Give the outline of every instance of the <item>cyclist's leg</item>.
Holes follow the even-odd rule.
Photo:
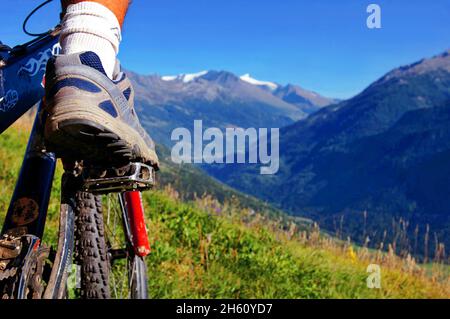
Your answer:
[[[122,25],[129,5],[129,0],[90,0],[91,2],[95,2],[103,5],[113,12],[117,18],[120,24],[121,25]],[[86,0],[61,0],[63,11],[64,12],[70,4],[76,4],[82,2],[86,2]]]

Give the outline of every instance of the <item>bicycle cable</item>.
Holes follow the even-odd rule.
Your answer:
[[[45,1],[33,9],[28,15],[25,19],[22,26],[23,32],[28,35],[37,37],[42,36],[48,34],[48,30],[47,32],[39,33],[33,33],[28,31],[27,28],[27,24],[30,18],[39,10],[43,7],[51,2],[53,2],[53,0],[47,0]]]

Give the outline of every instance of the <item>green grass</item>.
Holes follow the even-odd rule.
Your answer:
[[[154,250],[148,259],[150,272],[150,289],[153,297],[160,298],[425,298],[448,297],[448,286],[435,283],[421,273],[415,274],[401,270],[401,260],[395,258],[390,266],[386,261],[382,268],[382,289],[368,289],[366,282],[367,276],[366,269],[370,261],[359,254],[352,255],[332,244],[309,238],[305,241],[289,237],[285,232],[277,228],[275,222],[271,222],[260,216],[261,220],[250,219],[248,210],[237,211],[235,207],[226,205],[222,206],[210,198],[188,203],[180,202],[165,189],[145,195],[146,208],[149,214],[149,228]],[[213,205],[203,205],[204,201]]]
[[[279,221],[254,211],[233,200],[223,199],[222,204],[209,195],[187,200],[171,187],[163,187],[144,194],[144,203],[147,215],[147,224],[153,252],[147,258],[149,276],[149,290],[152,298],[446,298],[450,296],[450,286],[448,273],[438,277],[431,271],[422,269],[413,262],[390,255],[358,249],[324,236],[317,230],[306,232],[293,227],[286,230]],[[19,169],[26,142],[27,132],[16,127],[10,129],[0,137],[0,219],[3,220]],[[53,190],[44,242],[55,245],[56,241],[61,169],[59,164]],[[382,289],[368,289],[366,283],[368,264],[377,262],[382,266]]]

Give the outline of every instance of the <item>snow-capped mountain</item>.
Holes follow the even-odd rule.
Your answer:
[[[316,103],[316,94],[296,86],[297,90],[286,90],[285,96],[282,89],[286,87],[271,82],[256,80],[247,74],[240,77],[232,73],[224,71],[203,71],[197,73],[168,76],[151,75],[143,76],[132,72],[128,72],[136,91],[136,104],[141,120],[148,131],[161,143],[171,146],[170,135],[173,129],[177,127],[191,127],[194,120],[202,119],[205,127],[217,127],[221,128],[237,126],[242,127],[282,127],[304,118],[326,104],[331,104],[335,100],[317,96],[323,99],[325,103]],[[305,95],[294,98],[296,94]]]
[[[240,78],[242,81],[258,86],[266,87],[271,90],[273,91],[277,89],[280,86],[277,84],[272,82],[266,81],[261,81],[251,77],[250,74],[245,74],[240,77]]]
[[[185,83],[188,83],[208,73],[208,71],[201,71],[201,72],[190,74],[183,74],[172,76],[163,76],[160,78],[164,81],[181,81]]]

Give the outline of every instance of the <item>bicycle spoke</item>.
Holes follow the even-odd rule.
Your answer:
[[[110,249],[122,249],[126,250],[128,247],[125,234],[122,212],[120,203],[117,194],[106,195],[106,201],[108,215],[106,219],[105,228],[107,240]],[[122,259],[118,260],[114,260],[111,265],[110,284],[115,298],[128,298],[130,294],[129,283],[130,279],[128,275],[132,272],[129,268],[130,263],[125,260]]]

